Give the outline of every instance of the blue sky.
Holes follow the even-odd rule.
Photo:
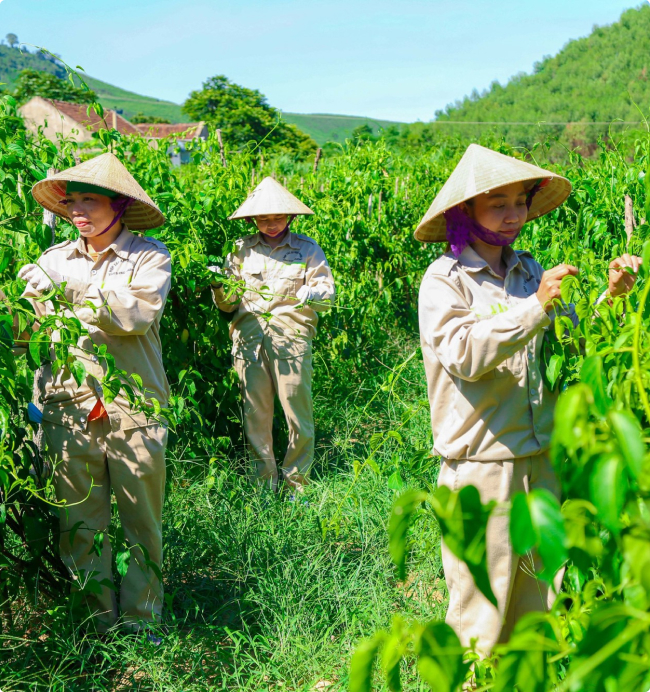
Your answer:
[[[530,71],[534,62],[559,50],[570,39],[587,35],[594,25],[615,22],[623,10],[640,4],[623,0],[491,0],[327,0],[119,0],[0,0],[0,37],[12,31],[25,43],[47,47],[74,66],[81,65],[88,74],[132,91],[181,103],[190,91],[214,74],[224,74],[234,81],[263,92],[272,105],[289,112],[355,114],[400,121],[431,120],[436,110],[476,89],[483,90],[495,79],[504,82],[518,71]]]

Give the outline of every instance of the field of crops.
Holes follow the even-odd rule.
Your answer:
[[[447,596],[438,551],[441,531],[479,572],[486,567],[477,547],[488,512],[469,491],[449,495],[435,489],[439,461],[429,453],[432,443],[417,329],[417,291],[422,274],[442,248],[417,244],[412,231],[467,145],[451,139],[407,156],[381,142],[352,145],[314,170],[287,157],[265,158],[262,150],[226,151],[228,166],[223,167],[216,139],[197,143],[192,165],[170,170],[165,150],[104,130],[97,145],[114,150],[164,212],[168,222],[154,233],[173,255],[173,285],[163,321],[163,353],[173,393],[169,414],[172,426],[164,523],[165,639],[159,648],[135,635],[112,634],[100,639],[73,625],[56,543],[56,505],[25,414],[35,371],[49,352],[49,326],[63,334],[54,354],[62,367],[71,367],[68,350],[82,327],[75,319],[50,323],[33,332],[26,356],[13,356],[12,324],[17,314],[23,328],[32,322],[16,271],[52,244],[52,232],[28,190],[49,171],[75,165],[72,144],[25,137],[10,96],[0,106],[0,324],[0,690],[336,690],[459,689],[469,667],[443,621]],[[561,320],[546,342],[544,375],[549,387],[562,387],[553,457],[564,487],[562,507],[541,493],[512,504],[520,530],[511,540],[521,555],[537,547],[547,571],[568,562],[563,594],[552,613],[523,621],[495,668],[489,660],[475,666],[479,688],[493,690],[626,692],[650,688],[650,457],[647,450],[650,422],[650,279],[648,184],[650,138],[642,133],[619,147],[605,146],[589,161],[571,153],[556,169],[574,182],[574,192],[563,208],[527,226],[517,242],[547,267],[566,261],[580,267],[578,280],[565,284],[565,300],[575,302],[581,324],[568,332]],[[256,494],[247,480],[236,382],[230,366],[228,324],[211,303],[207,265],[221,260],[248,227],[226,219],[263,175],[273,175],[317,212],[294,229],[315,238],[327,255],[337,283],[338,305],[323,318],[315,345],[316,463],[304,504]],[[639,282],[629,297],[592,307],[606,284],[608,261],[625,250],[624,196],[632,198],[637,221],[628,248],[645,258]],[[117,557],[123,549],[116,515],[110,531]],[[539,165],[550,166],[545,145],[528,152]],[[60,221],[55,234],[58,243],[75,232]],[[281,450],[287,432],[279,424],[274,436]],[[117,387],[128,373],[113,372],[110,386]],[[509,154],[507,146],[486,142]]]

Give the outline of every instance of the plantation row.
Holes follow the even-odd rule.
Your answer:
[[[510,508],[522,530],[511,538],[520,555],[536,547],[545,563],[544,579],[566,560],[565,596],[550,614],[524,619],[502,652],[497,674],[488,661],[476,665],[477,682],[495,690],[646,690],[650,685],[650,462],[647,447],[650,418],[650,294],[649,191],[650,139],[641,137],[630,146],[603,148],[592,161],[573,154],[557,172],[571,179],[574,189],[567,203],[547,216],[527,224],[518,242],[546,267],[566,261],[580,268],[579,278],[565,283],[565,300],[574,303],[581,324],[570,332],[560,319],[544,346],[544,375],[548,388],[567,388],[558,407],[553,454],[566,502],[560,507],[534,495]],[[382,473],[372,459],[376,449],[385,443],[408,448],[411,441],[396,428],[377,428],[371,404],[378,392],[391,390],[401,375],[401,346],[417,339],[417,294],[421,277],[442,247],[419,245],[412,231],[465,150],[465,142],[441,139],[435,146],[404,158],[380,142],[349,146],[337,156],[322,161],[317,171],[283,156],[265,160],[260,150],[228,151],[225,168],[216,137],[194,143],[192,165],[172,171],[164,145],[154,150],[143,140],[102,130],[99,144],[116,153],[164,213],[167,224],[150,234],[167,244],[173,259],[173,282],[162,325],[163,350],[171,391],[171,449],[203,469],[238,458],[243,447],[238,411],[238,387],[231,369],[228,324],[211,303],[209,264],[219,264],[249,227],[227,219],[263,175],[274,175],[316,212],[313,217],[299,220],[293,230],[313,237],[329,257],[337,287],[337,305],[322,321],[315,346],[316,389],[344,400],[362,383],[368,458],[353,469],[354,476]],[[26,414],[35,374],[50,348],[43,331],[22,357],[12,355],[14,315],[20,315],[21,328],[32,322],[16,272],[53,243],[53,234],[29,190],[51,170],[75,165],[73,143],[27,137],[10,96],[0,100],[0,288],[6,298],[0,302],[0,589],[4,628],[12,629],[12,604],[28,600],[36,618],[46,604],[65,600],[65,571],[57,552],[56,505]],[[400,674],[417,659],[419,675],[435,690],[458,690],[469,669],[445,626],[395,620],[392,628],[363,640],[353,661],[350,683],[356,690],[368,690],[379,651],[389,688],[400,689]],[[411,521],[439,523],[442,533],[480,570],[486,564],[477,547],[488,512],[471,492],[452,493],[412,488],[398,495],[389,526],[391,554],[403,579],[409,571],[409,549],[425,529],[410,529]],[[630,296],[593,307],[606,282],[608,261],[627,249],[644,257],[639,281]],[[64,365],[80,325],[69,319],[55,355]],[[632,198],[637,225],[628,244],[624,221],[625,196]],[[337,511],[321,529],[324,537],[338,534],[342,514]],[[55,242],[74,236],[73,227],[58,221]],[[547,168],[545,144],[526,154]],[[484,143],[512,155],[512,150],[493,141]],[[130,373],[113,373],[114,387]],[[124,550],[117,536],[116,556]],[[393,373],[384,380],[386,362]]]

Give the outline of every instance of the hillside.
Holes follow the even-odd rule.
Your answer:
[[[351,136],[354,129],[365,124],[369,125],[376,135],[380,129],[401,124],[399,123],[356,116],[351,116],[324,114],[308,114],[282,113],[287,122],[294,124],[301,130],[312,137],[320,146],[328,142],[342,143]]]
[[[511,124],[497,125],[495,129],[513,143],[527,144],[545,134],[559,135],[566,144],[575,145],[596,141],[598,135],[607,133],[609,125],[590,125],[585,123],[610,123],[618,119],[624,121],[641,121],[638,105],[646,118],[650,113],[650,7],[645,1],[642,7],[624,12],[618,22],[608,26],[596,27],[588,37],[570,41],[556,56],[545,58],[534,66],[532,74],[521,73],[515,76],[504,86],[495,81],[482,95],[476,92],[436,113],[436,122],[447,121],[522,123],[545,121],[549,123],[581,122],[574,126],[557,125],[536,126]],[[432,124],[431,128],[477,136],[486,130],[486,126],[444,126]],[[624,126],[614,125],[619,132]]]
[[[137,94],[120,88],[91,77],[85,77],[88,86],[96,92],[103,107],[116,110],[124,115],[128,119],[141,112],[147,115],[162,117],[173,123],[187,122],[188,118],[183,113],[179,104]]]
[[[55,75],[60,78],[65,78],[66,74],[65,69],[53,61],[50,57],[40,53],[32,53],[15,48],[11,48],[5,45],[0,45],[0,81],[6,89],[13,90],[15,84],[20,72],[24,69],[29,69],[48,72]]]

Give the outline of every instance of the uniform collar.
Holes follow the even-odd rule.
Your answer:
[[[277,245],[275,249],[279,248],[287,244],[289,244],[292,248],[297,249],[297,239],[295,233],[289,231],[283,240]],[[265,240],[264,242],[261,232],[258,231],[256,234],[249,236],[250,240],[248,242],[250,248],[262,242],[266,245],[269,245]]]
[[[103,254],[111,250],[118,256],[123,259],[128,259],[131,242],[133,235],[125,224],[114,242],[99,254]],[[85,239],[80,235],[76,241],[72,243],[68,257],[75,252],[89,257],[89,254],[86,245]]]
[[[493,270],[489,266],[487,262],[468,244],[458,258],[458,263],[467,271],[471,273],[477,273],[484,270],[494,274]],[[526,274],[529,279],[531,275],[524,263],[521,262],[521,256],[524,255],[532,256],[526,250],[520,253],[516,252],[509,246],[504,246],[503,250],[504,258],[506,262],[506,276],[517,267]]]

